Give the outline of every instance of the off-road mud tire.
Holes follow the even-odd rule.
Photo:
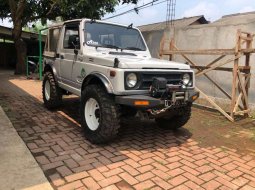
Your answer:
[[[53,74],[50,72],[46,72],[44,76],[42,88],[43,99],[45,107],[48,109],[54,109],[58,107],[62,104],[62,92],[60,88],[58,87],[57,83],[54,78]],[[47,81],[49,81],[50,87],[50,98],[48,101],[45,95],[45,85]]]
[[[120,109],[119,105],[116,105],[114,101],[114,97],[107,93],[105,89],[102,86],[98,85],[89,85],[82,91],[81,100],[81,106],[80,110],[81,116],[81,124],[84,130],[84,134],[85,136],[91,143],[96,144],[100,144],[109,142],[116,138],[118,135],[120,127]],[[92,130],[89,128],[85,118],[85,108],[86,102],[91,98],[95,99],[98,102],[100,110],[100,116],[99,125],[97,129],[96,130]]]
[[[186,124],[189,120],[191,116],[191,105],[188,105],[184,107],[178,115],[172,116],[169,118],[165,117],[161,118],[156,118],[155,120],[158,126],[163,129],[176,130],[180,128]]]

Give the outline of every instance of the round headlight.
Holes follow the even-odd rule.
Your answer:
[[[183,75],[183,80],[182,78],[183,81],[184,86],[185,85],[189,85],[191,79],[189,73],[188,75],[187,73]]]
[[[137,75],[135,73],[131,73],[127,75],[126,79],[126,83],[129,88],[132,88],[136,86],[137,82]]]

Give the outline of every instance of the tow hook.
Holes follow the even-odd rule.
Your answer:
[[[163,113],[170,109],[172,109],[170,108],[174,105],[172,104],[169,105],[169,101],[165,100],[165,108],[164,108],[160,110],[156,109],[152,109],[148,110],[151,115],[155,116]]]

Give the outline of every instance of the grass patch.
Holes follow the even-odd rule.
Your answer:
[[[255,112],[252,112],[251,114],[251,118],[254,119],[255,119]]]
[[[168,181],[174,178],[172,177],[174,176],[168,176],[170,177],[166,178],[166,181]]]
[[[220,149],[224,152],[228,151],[228,149],[224,147],[220,147]]]
[[[253,128],[252,131],[253,137],[250,139],[255,142],[255,128]]]
[[[160,165],[164,165],[165,164],[161,161],[156,160],[156,162],[160,164]]]

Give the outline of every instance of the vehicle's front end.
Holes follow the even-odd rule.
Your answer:
[[[193,102],[196,98],[198,93],[194,92],[194,75],[193,71],[189,70],[161,70],[157,69],[153,71],[150,69],[145,69],[141,70],[130,70],[124,71],[123,77],[123,81],[124,91],[117,91],[116,94],[117,94],[116,99],[120,102],[129,106],[133,106],[143,108],[153,108],[158,106],[154,106],[160,103],[159,108],[161,104],[173,105],[180,105],[186,102]],[[135,101],[145,100],[146,100],[146,97],[150,97],[150,100],[140,105]],[[137,97],[139,97],[142,99],[137,100]]]
[[[194,90],[195,83],[194,76],[194,72],[189,69],[159,69],[152,68],[148,69],[127,69],[122,72],[117,72],[115,76],[119,75],[120,80],[117,80],[121,89],[122,90],[115,89],[115,99],[117,104],[131,108],[148,113],[150,117],[156,117],[154,118],[162,117],[173,116],[173,114],[181,111],[184,107],[189,106],[199,97],[199,93]]]

